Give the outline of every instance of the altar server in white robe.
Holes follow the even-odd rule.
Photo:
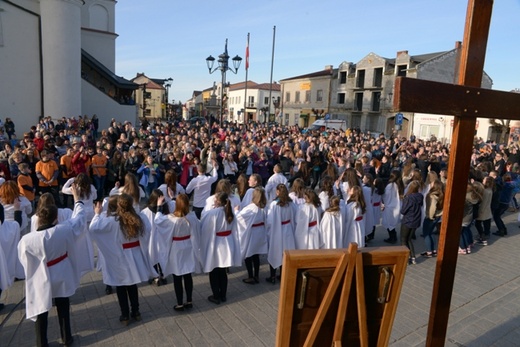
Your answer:
[[[8,284],[5,289],[11,285],[15,278],[24,278],[24,271],[18,258],[17,245],[20,240],[21,224],[21,220],[18,222],[5,220],[4,210],[3,205],[0,205],[0,247],[2,248],[5,259],[5,267],[7,271],[0,274],[4,283]],[[22,218],[22,213],[19,206],[19,202],[15,201],[16,207],[13,207],[15,212],[14,216],[18,215],[18,218]],[[22,270],[20,274],[20,269]]]
[[[248,181],[249,187],[244,196],[242,199],[240,209],[244,208],[245,207],[250,204],[252,200],[252,195],[254,190],[258,185],[258,187],[262,187],[262,179],[260,175],[258,174],[253,174],[249,177]]]
[[[230,201],[226,193],[220,193],[215,200],[215,209],[202,213],[201,224],[200,247],[200,253],[203,271],[209,274],[209,280],[211,288],[213,294],[208,297],[209,301],[216,304],[227,301],[227,289],[228,283],[227,268],[233,266],[240,266],[241,262],[239,241],[236,229],[236,219],[233,212]]]
[[[365,225],[364,216],[366,212],[366,206],[362,188],[358,186],[354,186],[349,189],[349,198],[345,210],[345,233],[344,248],[348,248],[348,245],[352,242],[358,243],[357,244],[360,249],[365,246]]]
[[[336,195],[334,191],[334,179],[329,176],[324,176],[320,181],[321,191],[318,195],[321,203],[321,207],[323,211],[327,210],[329,208],[330,204],[330,199],[334,196]]]
[[[297,213],[296,217],[295,240],[296,249],[318,249],[323,247],[323,241],[321,238],[319,227],[321,216],[321,203],[316,193],[311,189],[305,189],[304,194],[305,204],[301,205]]]
[[[20,204],[20,209],[22,217],[22,221],[20,229],[22,234],[27,233],[26,227],[28,226],[28,217],[33,211],[31,202],[24,196],[20,194],[20,190],[16,181],[10,180],[0,185],[0,202],[2,203],[4,210],[4,220],[9,221],[15,221],[14,216],[15,209],[14,208],[14,204],[15,200],[18,200]]]
[[[168,205],[169,211],[175,211],[175,201],[178,195],[185,193],[185,189],[179,184],[176,172],[172,168],[165,173],[164,179],[164,183],[159,186],[158,189],[161,190],[165,198],[165,200]]]
[[[36,346],[47,346],[47,326],[48,312],[54,303],[57,309],[62,344],[69,345],[73,342],[70,324],[70,306],[69,297],[73,295],[79,286],[80,282],[80,272],[77,265],[75,238],[83,232],[85,223],[84,206],[79,197],[79,189],[72,188],[75,203],[72,218],[61,224],[57,224],[57,207],[52,205],[44,206],[40,212],[38,231],[29,233],[22,238],[18,245],[18,254],[25,271],[26,283],[25,288],[26,318],[36,321]]]
[[[368,242],[369,241],[375,238],[375,230],[377,226],[381,223],[381,217],[382,213],[381,209],[382,205],[382,199],[385,189],[384,181],[380,178],[376,178],[373,182],[373,188],[371,198],[371,205],[367,206],[367,209],[371,208],[373,213],[374,224],[371,230],[366,229],[367,237]]]
[[[166,274],[164,275],[160,261],[164,256],[167,251],[168,247],[167,245],[158,234],[156,229],[155,218],[157,212],[160,211],[165,214],[169,214],[169,205],[165,203],[159,207],[159,210],[157,204],[159,197],[162,197],[164,202],[165,202],[165,198],[161,190],[155,188],[150,194],[146,207],[141,211],[140,215],[147,220],[151,227],[147,238],[143,238],[143,242],[145,242],[150,262],[158,274],[157,278],[149,279],[149,283],[158,286],[167,284]],[[174,202],[173,206],[175,206]]]
[[[288,250],[295,249],[295,237],[294,235],[296,223],[296,215],[298,207],[289,196],[287,188],[284,184],[277,185],[277,199],[269,205],[267,217],[268,255],[267,259],[270,265],[270,275],[265,281],[276,284],[276,271],[282,265],[283,255],[283,251]]]
[[[118,195],[125,193],[131,196],[133,200],[133,205],[136,212],[140,212],[140,203],[141,199],[144,199],[146,195],[144,191],[139,184],[136,176],[131,173],[126,173],[124,180],[124,184],[122,187],[118,181],[115,186],[109,193],[109,196]]]
[[[266,254],[267,250],[266,215],[265,207],[267,203],[264,188],[258,187],[253,191],[252,203],[245,207],[236,215],[237,223],[237,229],[240,242],[241,258],[244,260],[248,274],[248,278],[242,280],[248,284],[255,284],[259,283],[260,254]]]
[[[393,170],[390,175],[389,181],[385,188],[385,191],[382,197],[383,208],[382,209],[382,224],[387,230],[390,238],[384,239],[385,242],[393,244],[397,243],[397,237],[396,228],[400,221],[401,198],[404,193],[404,185],[402,181],[400,171]]]
[[[368,173],[363,175],[362,181],[363,183],[362,189],[365,202],[366,210],[364,217],[365,225],[365,243],[368,239],[368,234],[371,233],[375,225],[374,220],[374,214],[372,206],[372,196],[374,191],[373,182],[373,176]]]
[[[3,290],[7,290],[12,284],[15,278],[14,274],[9,272],[8,264],[8,260],[5,255],[4,250],[4,241],[10,245],[15,251],[11,252],[11,256],[15,257],[15,261],[19,262],[16,246],[19,239],[20,230],[20,226],[22,222],[21,204],[17,201],[13,204],[14,216],[15,221],[5,221],[4,210],[2,205],[0,203],[0,297]],[[0,302],[0,310],[4,309],[4,304]]]
[[[184,309],[190,309],[194,306],[192,302],[193,284],[192,273],[201,271],[200,267],[199,256],[196,252],[199,248],[200,222],[194,212],[189,212],[189,197],[185,194],[181,194],[177,196],[175,209],[172,213],[168,214],[161,212],[160,206],[165,202],[165,197],[160,196],[157,201],[157,207],[158,211],[155,216],[156,232],[159,240],[164,244],[166,249],[163,257],[160,261],[165,276],[173,274],[173,282],[177,303],[173,308],[177,311],[184,311]],[[186,302],[184,302],[183,289],[186,293]]]
[[[81,234],[81,236],[76,242],[77,255],[82,261],[77,263],[82,276],[94,269],[94,254],[92,242],[89,233],[87,232],[89,224],[94,215],[94,201],[97,200],[97,190],[91,183],[90,178],[84,173],[80,173],[75,177],[68,180],[64,185],[62,189],[62,194],[71,194],[71,187],[73,183],[79,190],[80,198],[84,204],[85,216],[86,220],[84,224],[85,232]]]
[[[276,199],[276,188],[278,184],[285,184],[288,188],[288,181],[284,174],[283,175],[282,169],[280,164],[276,164],[273,169],[274,174],[269,178],[266,184],[265,189],[268,204]]]
[[[90,225],[89,231],[96,242],[100,251],[103,255],[102,273],[104,284],[111,286],[116,286],[116,290],[121,313],[119,320],[123,325],[127,326],[131,317],[137,321],[141,321],[137,284],[157,275],[149,261],[148,254],[144,240],[150,232],[150,226],[147,220],[139,215],[135,210],[133,198],[125,192],[118,196],[110,197],[108,205],[117,201],[117,208],[115,214],[102,213],[102,207],[99,202],[95,207],[95,215]],[[128,301],[130,299],[131,313]]]
[[[37,230],[39,221],[39,215],[40,209],[44,206],[52,205],[56,206],[56,204],[53,195],[50,193],[44,193],[39,198],[35,213],[31,218],[31,223],[30,232],[33,232]],[[73,211],[69,208],[58,208],[58,213],[57,224],[61,224],[67,220],[71,218]]]
[[[215,189],[215,193],[207,198],[202,212],[209,211],[215,207],[215,197],[220,193],[224,193],[228,194],[228,197],[231,203],[232,208],[234,212],[240,211],[241,203],[239,196],[233,193],[232,185],[229,179],[222,179],[217,182]]]
[[[328,249],[336,249],[344,247],[344,240],[345,238],[344,233],[345,229],[343,225],[345,221],[344,217],[345,211],[345,206],[340,206],[340,199],[338,196],[334,196],[329,199],[329,208],[324,213],[320,223],[320,231],[323,242],[323,248]]]

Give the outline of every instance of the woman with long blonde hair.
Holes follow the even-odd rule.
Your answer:
[[[117,182],[114,188],[110,191],[109,196],[116,195],[120,195],[124,193],[132,197],[133,205],[136,211],[140,211],[140,200],[144,198],[146,195],[143,189],[139,185],[137,177],[132,173],[128,172],[125,176],[124,181],[124,185],[120,186],[119,182]]]

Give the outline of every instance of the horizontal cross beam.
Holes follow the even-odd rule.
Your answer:
[[[471,87],[404,77],[397,77],[395,84],[394,110],[398,111],[460,116],[471,116],[483,118],[496,118],[503,119],[520,120],[520,93],[507,92],[481,88]]]

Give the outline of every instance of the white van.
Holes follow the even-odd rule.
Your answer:
[[[330,120],[320,119],[315,121],[312,125],[307,128],[310,130],[324,130],[328,128],[339,130],[346,130],[347,128],[347,124],[345,120]]]

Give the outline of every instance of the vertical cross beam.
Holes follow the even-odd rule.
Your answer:
[[[443,213],[443,219],[439,243],[439,255],[437,260],[429,319],[426,346],[444,346],[448,321],[457,261],[459,242],[463,213],[466,191],[477,114],[473,117],[465,117],[455,116],[453,137],[448,169],[448,175]],[[489,29],[493,4],[493,0],[469,0],[460,62],[459,67],[458,84],[473,87],[480,87],[482,78]]]

